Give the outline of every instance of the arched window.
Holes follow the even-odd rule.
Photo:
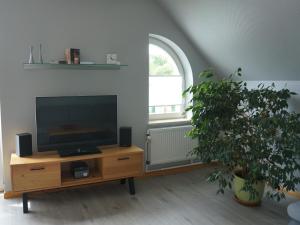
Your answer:
[[[167,42],[159,38],[161,36],[154,35],[150,35],[149,40],[149,120],[161,120],[185,118],[184,108],[185,108],[186,99],[183,98],[182,93],[186,87],[186,83],[185,79],[186,75],[183,63],[176,51],[169,43],[168,39],[164,39],[168,41]]]

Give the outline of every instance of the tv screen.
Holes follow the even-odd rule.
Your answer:
[[[36,97],[36,113],[37,139],[38,151],[44,151],[76,148],[81,147],[108,145],[112,145],[117,144],[117,96],[109,95],[111,96],[89,96],[55,97]]]

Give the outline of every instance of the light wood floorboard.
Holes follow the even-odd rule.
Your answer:
[[[127,185],[123,186],[118,182],[106,183],[101,185],[72,190],[66,190],[59,192],[38,194],[30,196],[30,207],[31,213],[24,215],[22,212],[22,203],[21,199],[13,199],[5,200],[0,195],[0,224],[11,225],[53,225],[72,224],[95,225],[214,225],[285,225],[289,222],[286,210],[287,204],[297,200],[290,197],[286,200],[279,203],[264,199],[262,206],[257,208],[250,208],[239,205],[232,198],[232,193],[228,192],[224,196],[220,195],[216,195],[216,185],[208,184],[205,180],[209,169],[202,169],[186,173],[174,175],[157,177],[150,177],[143,179],[136,180],[136,196],[129,196]]]

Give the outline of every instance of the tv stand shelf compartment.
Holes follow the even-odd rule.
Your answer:
[[[61,184],[62,187],[68,187],[80,185],[90,184],[99,182],[103,181],[103,179],[100,174],[96,174],[93,170],[88,178],[77,179],[73,178],[69,173],[68,175],[64,174],[62,177]]]
[[[34,64],[23,64],[24,69],[27,70],[40,69],[47,70],[51,69],[62,70],[119,70],[124,67],[126,67],[129,65],[125,65],[105,64],[56,64],[46,63],[42,64],[36,63]]]
[[[102,153],[89,155],[65,157],[61,157],[55,152],[37,153],[29,157],[20,157],[15,154],[12,154],[10,164],[11,168],[12,188],[14,192],[23,194],[23,212],[28,213],[28,193],[52,189],[57,189],[90,184],[105,182],[105,181],[120,180],[124,183],[125,179],[128,179],[130,194],[135,194],[134,181],[134,177],[142,176],[144,169],[143,163],[144,161],[143,150],[135,146],[125,148],[117,147],[101,149]],[[73,178],[71,171],[71,163],[76,161],[84,161],[89,165],[90,171],[90,176],[86,178],[78,179]]]
[[[94,159],[83,160],[79,160],[85,162],[88,164],[90,173],[88,178],[76,179],[73,176],[71,169],[71,163],[73,162],[65,162],[61,163],[61,186],[65,187],[83,184],[99,182],[103,180],[102,170],[101,168],[102,164],[102,160],[98,158],[94,158]]]

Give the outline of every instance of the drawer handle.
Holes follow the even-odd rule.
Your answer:
[[[45,167],[37,167],[33,168],[30,168],[31,171],[38,171],[45,170]]]
[[[131,158],[129,157],[125,157],[121,158],[118,158],[119,161],[129,160]]]

